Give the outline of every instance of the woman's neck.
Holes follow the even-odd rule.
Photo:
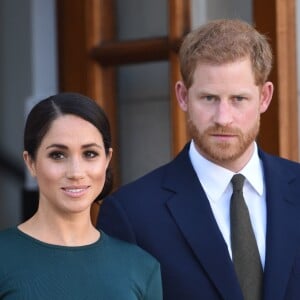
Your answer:
[[[95,242],[99,239],[100,235],[99,231],[92,225],[91,219],[89,215],[85,216],[77,216],[79,215],[71,216],[57,216],[53,217],[38,210],[34,216],[25,222],[19,225],[18,228],[25,233],[33,237],[34,238],[46,243],[65,246],[81,246],[91,244]]]

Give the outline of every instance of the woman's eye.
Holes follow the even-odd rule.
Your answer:
[[[84,151],[84,156],[87,158],[93,158],[99,155],[98,154],[98,153],[94,151],[86,151],[85,153]]]
[[[64,158],[65,157],[64,153],[56,151],[55,152],[51,152],[49,155],[49,157],[55,160],[60,160]]]

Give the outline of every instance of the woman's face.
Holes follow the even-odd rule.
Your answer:
[[[79,117],[71,114],[61,116],[54,120],[48,132],[44,137],[37,151],[36,159],[33,161],[26,151],[24,153],[24,159],[29,170],[32,176],[36,177],[39,189],[39,209],[44,209],[47,214],[68,214],[89,213],[91,205],[102,190],[105,180],[105,176],[108,165],[111,158],[112,150],[106,156],[102,135],[94,125]]]

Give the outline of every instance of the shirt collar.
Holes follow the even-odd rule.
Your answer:
[[[221,196],[225,191],[229,184],[234,173],[233,172],[214,163],[210,161],[205,158],[197,151],[193,139],[190,145],[189,154],[191,161],[198,178],[207,194],[209,199],[220,199]],[[256,142],[255,145],[254,151],[252,156],[247,164],[239,173],[243,174],[246,178],[249,183],[256,192],[262,197],[263,191],[263,173],[262,164],[259,158],[258,153]]]

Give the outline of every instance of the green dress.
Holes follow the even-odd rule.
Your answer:
[[[0,232],[0,299],[48,300],[77,300],[95,299],[112,300],[162,300],[162,293],[160,267],[158,262],[151,256],[143,250],[136,246],[113,238],[101,231],[101,238],[96,242],[90,245],[76,247],[58,246],[45,243],[28,236],[15,227]]]

